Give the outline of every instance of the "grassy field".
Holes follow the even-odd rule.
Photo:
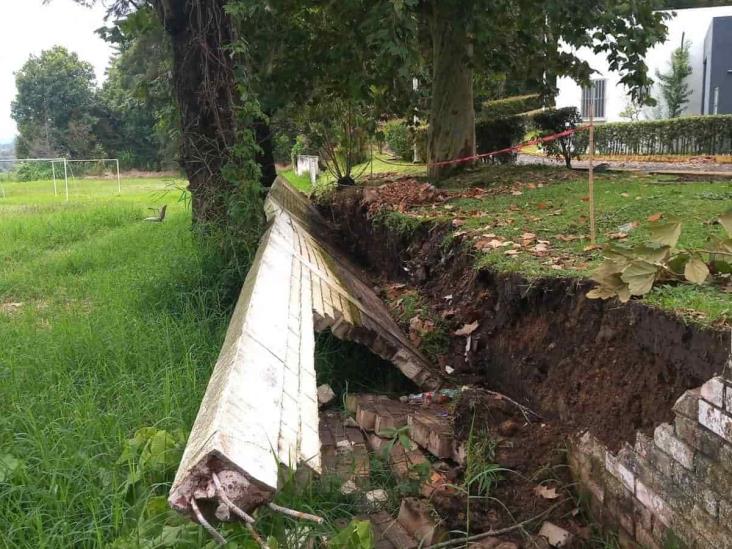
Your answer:
[[[165,492],[156,484],[170,481],[183,432],[190,427],[228,322],[215,291],[208,288],[209,263],[200,255],[190,230],[190,218],[175,180],[136,179],[122,181],[122,194],[118,196],[108,180],[78,182],[69,202],[53,195],[49,182],[3,183],[7,198],[0,198],[0,534],[0,547],[101,547],[118,539],[117,547],[147,547],[136,541],[143,519],[150,519]],[[127,442],[142,427],[155,427],[143,435],[156,436],[168,452],[162,454],[149,444],[139,448]],[[156,207],[169,204],[169,214],[164,224],[143,223],[148,207]],[[208,540],[195,529],[188,531],[192,546],[200,546]]]
[[[0,548],[110,547],[114,549],[195,548],[217,546],[203,529],[167,508],[167,493],[225,333],[230,312],[216,288],[217,259],[202,252],[191,231],[190,214],[178,180],[124,179],[121,196],[105,186],[109,181],[82,181],[69,202],[54,196],[47,182],[4,183],[7,198],[0,198],[0,474]],[[302,485],[289,478],[276,497],[281,504],[325,516],[326,522],[317,528],[264,510],[258,513],[258,530],[271,540],[271,547],[300,549],[303,535],[333,534],[361,509],[358,495],[345,496],[330,478]],[[401,388],[396,370],[378,364],[359,347],[321,338],[316,357],[320,381],[339,380],[336,389],[371,387],[380,382],[384,389]],[[378,459],[373,466],[373,486],[389,489],[391,510],[398,509],[400,488]],[[241,525],[218,526],[230,542],[227,547],[258,548]],[[160,225],[141,220],[163,204],[168,204],[168,218]]]

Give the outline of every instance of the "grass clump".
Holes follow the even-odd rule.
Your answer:
[[[163,527],[184,527],[159,516],[167,506],[163,499],[174,471],[170,454],[148,457],[141,468],[138,454],[120,459],[141,428],[154,427],[146,433],[178,448],[194,418],[226,330],[229,308],[214,284],[219,271],[216,258],[197,245],[191,230],[190,213],[168,181],[144,179],[123,182],[123,195],[107,194],[102,182],[86,182],[89,194],[68,201],[30,186],[10,190],[0,203],[0,331],[3,341],[0,352],[0,460],[11,465],[0,476],[0,529],[4,543],[12,547],[94,547],[117,543],[118,547],[147,547],[146,533],[162,535]],[[157,207],[169,203],[167,220],[161,224],[142,223],[149,207]],[[209,542],[194,525],[179,546],[200,547]]]

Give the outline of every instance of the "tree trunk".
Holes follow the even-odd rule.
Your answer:
[[[475,155],[475,116],[473,98],[473,73],[470,63],[472,51],[468,33],[468,26],[470,19],[470,1],[460,2],[453,0],[433,0],[432,5],[431,35],[432,39],[433,65],[432,99],[429,142],[429,160],[431,164]],[[431,166],[429,172],[431,178],[440,179],[472,163],[465,163]]]
[[[255,138],[257,143],[261,150],[256,153],[256,161],[259,165],[261,169],[261,184],[265,187],[270,187],[273,183],[277,176],[274,155],[274,143],[271,128],[268,122],[262,119],[257,119],[254,123]]]
[[[236,141],[237,131],[234,67],[237,59],[224,49],[235,41],[235,31],[231,21],[224,11],[225,0],[154,0],[155,8],[172,43],[173,57],[173,81],[181,119],[181,141],[180,162],[189,180],[194,222],[220,222],[226,214],[227,197],[234,191],[234,184],[224,177],[222,169],[234,160],[232,148]]]

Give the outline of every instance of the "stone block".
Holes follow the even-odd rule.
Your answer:
[[[688,445],[675,436],[673,427],[668,424],[661,424],[654,430],[654,441],[657,447],[673,458],[677,462],[681,464],[688,469],[692,470],[694,461],[694,450]]]
[[[701,426],[696,419],[689,419],[683,416],[676,416],[674,423],[675,433],[677,437],[711,459],[718,459],[723,444],[723,440],[715,434]]]
[[[723,379],[720,377],[714,377],[703,384],[700,391],[701,398],[719,408],[724,408],[725,392],[725,385]]]
[[[700,388],[685,391],[682,395],[676,402],[673,407],[673,411],[677,414],[696,420],[698,416],[698,403],[700,396]]]
[[[610,474],[622,482],[625,487],[633,494],[635,491],[635,476],[633,472],[615,456],[608,451],[605,453],[605,468]]]
[[[721,409],[710,404],[702,399],[699,404],[699,423],[728,442],[732,444],[732,417],[728,415]]]
[[[674,514],[670,506],[655,492],[638,479],[636,479],[636,496],[641,503],[650,510],[652,514],[662,522],[666,527],[671,524]]]

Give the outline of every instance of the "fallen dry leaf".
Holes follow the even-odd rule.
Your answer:
[[[456,228],[463,226],[465,224],[465,220],[461,219],[453,219],[452,222],[452,226]]]
[[[520,196],[524,193],[520,191],[515,190],[517,191],[512,191],[511,195],[512,194],[514,196]]]
[[[659,221],[662,217],[662,215],[661,213],[658,213],[648,216],[647,220],[650,222],[655,222]]]
[[[630,194],[626,192],[622,192],[624,193],[620,193],[620,197],[621,196],[626,198],[630,196]]]
[[[538,485],[533,489],[536,495],[545,499],[552,500],[556,499],[560,496],[557,492],[555,487],[549,487],[542,485]]]
[[[541,202],[537,204],[537,208],[540,209],[547,209],[548,206],[543,202]]]
[[[469,324],[464,324],[463,327],[455,331],[454,334],[456,336],[468,336],[477,330],[480,322],[476,321]]]
[[[596,250],[602,248],[598,245],[596,244],[592,244],[583,248],[584,253],[585,252],[588,252]]]
[[[504,251],[505,255],[514,256],[518,254],[519,254],[519,250],[515,249]]]

